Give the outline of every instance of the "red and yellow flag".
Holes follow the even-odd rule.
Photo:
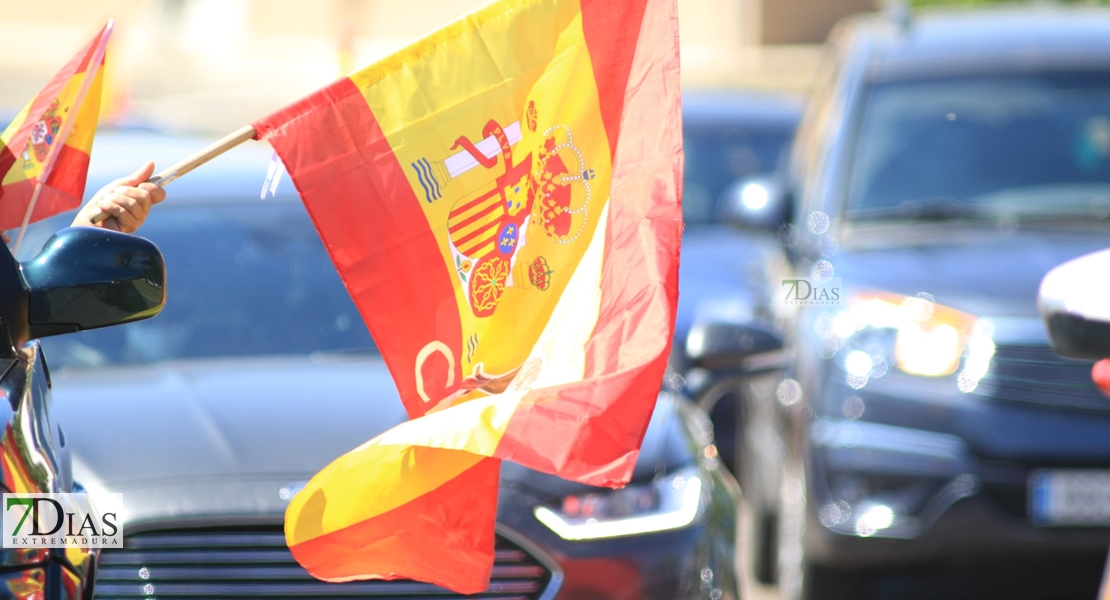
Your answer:
[[[110,21],[17,115],[0,137],[0,230],[11,229],[22,224],[37,187],[40,187],[29,222],[34,222],[79,206],[84,193],[88,167],[99,114],[105,49],[114,25]]]
[[[674,326],[681,222],[680,199],[682,164],[677,27],[674,0],[502,0],[489,5],[401,51],[254,124],[259,136],[272,144],[284,162],[343,280],[387,361],[411,420],[349,452],[322,470],[292,502],[286,516],[286,540],[297,560],[320,579],[413,578],[469,593],[486,588],[492,568],[499,465],[502,458],[588,484],[618,486],[628,481],[661,384]]]

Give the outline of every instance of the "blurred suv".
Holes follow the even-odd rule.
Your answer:
[[[1110,403],[1090,381],[1090,363],[1054,355],[1035,307],[1040,278],[1056,264],[1110,244],[1110,11],[1037,6],[996,10],[907,13],[854,17],[835,28],[798,134],[785,179],[758,182],[769,201],[752,205],[738,193],[731,209],[738,220],[778,231],[790,263],[782,279],[810,278],[803,289],[784,282],[778,301],[791,316],[792,376],[760,398],[763,409],[745,425],[764,439],[752,485],[744,489],[764,525],[755,532],[763,556],[777,557],[779,583],[789,598],[961,597],[983,593],[969,583],[986,576],[994,593],[1053,598],[1094,595],[1110,534]]]
[[[295,562],[285,543],[283,524],[288,501],[328,462],[407,419],[392,379],[292,185],[286,182],[275,198],[258,199],[271,151],[265,144],[251,144],[221,156],[170,186],[168,200],[154,208],[140,232],[160,246],[167,264],[170,297],[160,317],[123,328],[53,338],[46,343],[54,371],[55,413],[67,422],[74,477],[93,494],[122,493],[124,549],[103,549],[96,579],[97,599],[397,597],[446,598],[458,596],[433,585],[406,580],[329,583],[315,580]],[[681,598],[719,600],[739,597],[734,549],[739,486],[719,461],[706,414],[669,387],[661,390],[630,484],[618,491],[585,486],[505,462],[501,469],[495,565],[489,589],[475,597],[545,600],[556,598]],[[166,165],[204,145],[202,140],[141,131],[100,132],[90,174],[93,184],[122,172],[137,154]],[[42,238],[38,231],[28,234],[25,245]]]

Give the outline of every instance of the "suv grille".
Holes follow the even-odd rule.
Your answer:
[[[1059,356],[1048,346],[999,345],[992,360],[990,371],[975,392],[998,400],[1027,403],[1062,408],[1106,412],[1110,412],[1110,400],[1101,394],[1091,380],[1090,373],[1093,361],[1070,360]]]
[[[253,597],[258,598],[407,598],[460,598],[464,597],[434,585],[406,580],[390,581],[373,580],[342,583],[329,583],[316,580],[297,564],[286,546],[283,533],[272,529],[246,530],[222,530],[155,531],[128,536],[122,550],[106,550],[101,553],[95,588],[97,600],[153,598],[164,599]],[[499,535],[497,539],[495,564],[489,589],[467,599],[535,599],[541,596],[552,580],[549,571],[526,551]]]

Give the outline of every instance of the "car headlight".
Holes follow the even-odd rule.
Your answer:
[[[964,369],[959,375],[960,389],[970,392],[986,372],[994,352],[993,333],[990,323],[958,310],[938,304],[928,295],[908,296],[872,291],[858,291],[850,296],[845,310],[834,316],[826,329],[849,351],[844,354],[844,366],[848,374],[864,380],[889,357],[898,369],[909,374],[927,377],[941,377],[955,374],[963,362]]]
[[[536,518],[563,539],[572,541],[602,539],[678,529],[690,525],[697,516],[701,500],[703,483],[696,467],[691,466],[654,480],[650,483],[630,485],[618,490],[594,492],[565,496],[559,506],[537,506],[534,511]]]

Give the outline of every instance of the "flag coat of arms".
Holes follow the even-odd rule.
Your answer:
[[[106,47],[114,25],[110,21],[82,50],[75,55],[17,115],[0,136],[0,231],[20,226],[38,189],[29,223],[78,207],[84,195],[88,167],[99,115]]]
[[[588,484],[619,487],[628,481],[660,387],[673,334],[681,221],[682,156],[677,27],[675,0],[504,0],[490,4],[395,54],[253,124],[278,152],[394,378],[411,420],[351,451],[323,469],[292,501],[286,515],[286,540],[297,560],[320,579],[413,578],[472,594],[486,588],[492,567],[499,464],[503,459]]]

